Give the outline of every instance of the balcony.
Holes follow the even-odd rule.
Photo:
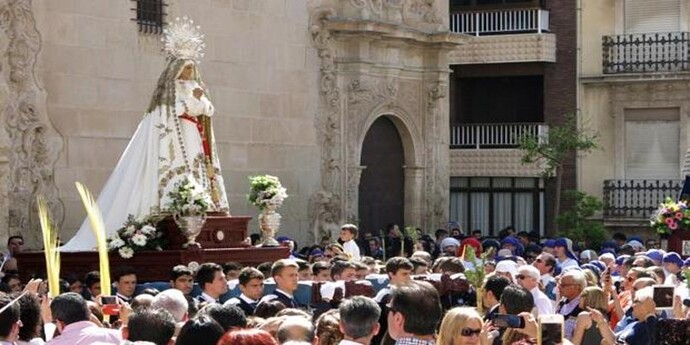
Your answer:
[[[541,123],[502,123],[500,124],[468,124],[451,127],[451,134],[450,143],[451,149],[503,149],[518,148],[520,138],[527,136],[538,136],[545,139],[548,134],[548,126]]]
[[[603,58],[603,74],[629,73],[662,72],[677,72],[690,70],[689,44],[690,32],[670,32],[668,33],[636,34],[609,36],[604,36],[602,44]]]
[[[498,34],[533,33],[540,33],[549,31],[549,11],[537,8],[529,8],[525,9],[516,9],[496,10],[476,11],[458,12],[450,14],[450,31],[457,33],[468,34],[476,36]]]
[[[675,198],[681,190],[683,181],[679,180],[604,180],[603,192],[604,214],[604,219],[607,224],[612,225],[627,223],[629,224],[636,223],[640,225],[648,225],[648,221],[653,212],[657,209],[660,203],[667,197]]]
[[[521,63],[530,62],[556,62],[556,34],[547,33],[549,29],[549,12],[538,8],[524,8],[522,9],[488,10],[480,11],[458,11],[450,14],[450,32],[474,36],[467,43],[451,51],[449,58],[450,64],[459,64]]]

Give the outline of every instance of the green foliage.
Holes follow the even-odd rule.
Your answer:
[[[556,217],[556,221],[560,229],[560,234],[571,239],[575,242],[584,243],[587,248],[599,248],[606,239],[606,232],[602,221],[590,219],[596,212],[601,211],[603,207],[603,203],[595,197],[580,191],[572,190],[564,191],[565,199],[573,202],[574,206],[572,209],[563,212]]]
[[[586,128],[578,124],[577,118],[574,114],[566,115],[566,120],[562,125],[549,128],[548,135],[546,138],[535,135],[528,135],[520,138],[519,146],[524,152],[521,162],[526,163],[542,162],[544,168],[542,175],[546,178],[550,178],[555,176],[567,157],[568,153],[575,151],[579,153],[586,153],[598,147],[596,142],[598,137],[597,133],[592,133]]]
[[[474,247],[468,245],[465,247],[464,260],[472,264],[473,268],[471,269],[466,269],[464,273],[468,282],[473,286],[478,288],[482,287],[485,278],[484,263],[489,259],[487,259],[493,252],[493,248],[489,248],[489,250],[485,251],[478,258]]]

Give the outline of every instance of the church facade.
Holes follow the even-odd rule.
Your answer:
[[[442,1],[222,1],[67,1],[61,2],[3,1],[0,5],[3,21],[2,49],[5,53],[1,91],[6,129],[2,137],[2,237],[21,232],[35,248],[40,237],[34,202],[36,195],[45,195],[66,240],[72,235],[85,216],[73,182],[82,181],[97,195],[139,123],[164,64],[160,40],[160,23],[185,15],[196,20],[206,35],[207,52],[199,68],[217,110],[213,120],[232,215],[257,214],[246,200],[249,175],[269,173],[280,177],[290,196],[280,211],[283,216],[282,233],[302,243],[314,241],[343,222],[361,222],[361,210],[369,217],[383,213],[390,215],[390,221],[428,228],[446,221],[448,209],[448,52],[464,40],[447,32],[447,8]],[[362,154],[376,157],[377,136],[367,148],[362,145],[371,127],[395,130],[402,160],[395,172],[402,188],[403,202],[391,208],[383,204],[368,210],[358,208],[360,197],[368,198],[386,175],[379,172],[362,194],[360,183],[377,164],[363,166]]]
[[[290,196],[279,211],[283,216],[280,234],[306,244],[337,233],[340,223],[358,223],[362,231],[377,234],[389,223],[419,227],[430,233],[455,217],[467,228],[482,228],[486,234],[495,233],[501,224],[526,219],[524,229],[547,231],[548,208],[544,201],[549,188],[539,177],[539,167],[520,164],[515,143],[490,142],[485,148],[460,128],[500,127],[510,132],[524,124],[532,131],[544,130],[574,107],[574,63],[570,57],[574,43],[575,6],[556,7],[551,1],[343,0],[214,0],[60,1],[0,0],[2,70],[0,93],[5,129],[0,137],[0,242],[10,234],[22,233],[32,247],[39,247],[40,234],[35,208],[36,195],[46,196],[65,240],[71,237],[86,216],[73,183],[80,180],[97,196],[142,118],[164,63],[160,39],[165,22],[184,15],[194,19],[206,36],[206,54],[199,68],[216,109],[213,124],[232,215],[258,215],[247,201],[248,176],[265,173],[279,176]],[[483,179],[496,183],[486,200],[499,196],[505,177],[516,190],[509,204],[499,200],[485,206],[513,212],[503,218],[484,212],[473,214],[460,200],[462,192],[475,193],[482,201],[484,191],[462,189]],[[462,95],[496,94],[496,101],[508,108],[520,105],[527,116],[498,113],[480,117],[486,102],[467,107]],[[522,17],[523,26],[516,21],[496,32],[484,32],[471,18],[509,16],[513,12]],[[529,88],[533,83],[537,90],[503,98],[504,93]],[[567,169],[566,183],[574,182],[574,163]],[[250,232],[257,232],[256,221],[250,224]]]

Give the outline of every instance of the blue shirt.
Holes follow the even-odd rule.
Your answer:
[[[656,343],[656,331],[658,319],[654,316],[650,316],[645,322],[636,321],[627,326],[620,332],[616,334],[616,343],[626,343],[630,345],[647,345]]]

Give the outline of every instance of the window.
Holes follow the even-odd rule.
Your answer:
[[[625,179],[678,179],[680,174],[680,137],[679,108],[649,108],[645,109],[625,109]]]
[[[136,12],[136,21],[139,27],[139,31],[143,33],[158,34],[162,34],[165,23],[164,19],[166,14],[163,9],[168,5],[162,0],[133,0],[136,4],[136,8],[131,9]]]
[[[675,32],[680,31],[680,23],[681,5],[680,0],[625,0],[625,34],[668,32]]]
[[[484,235],[497,235],[500,230],[512,224],[519,231],[523,230],[527,231],[538,230],[542,235],[544,231],[544,185],[542,180],[538,178],[500,177],[452,177],[451,181],[450,204],[450,215],[451,219],[459,222],[466,231],[481,229]]]

